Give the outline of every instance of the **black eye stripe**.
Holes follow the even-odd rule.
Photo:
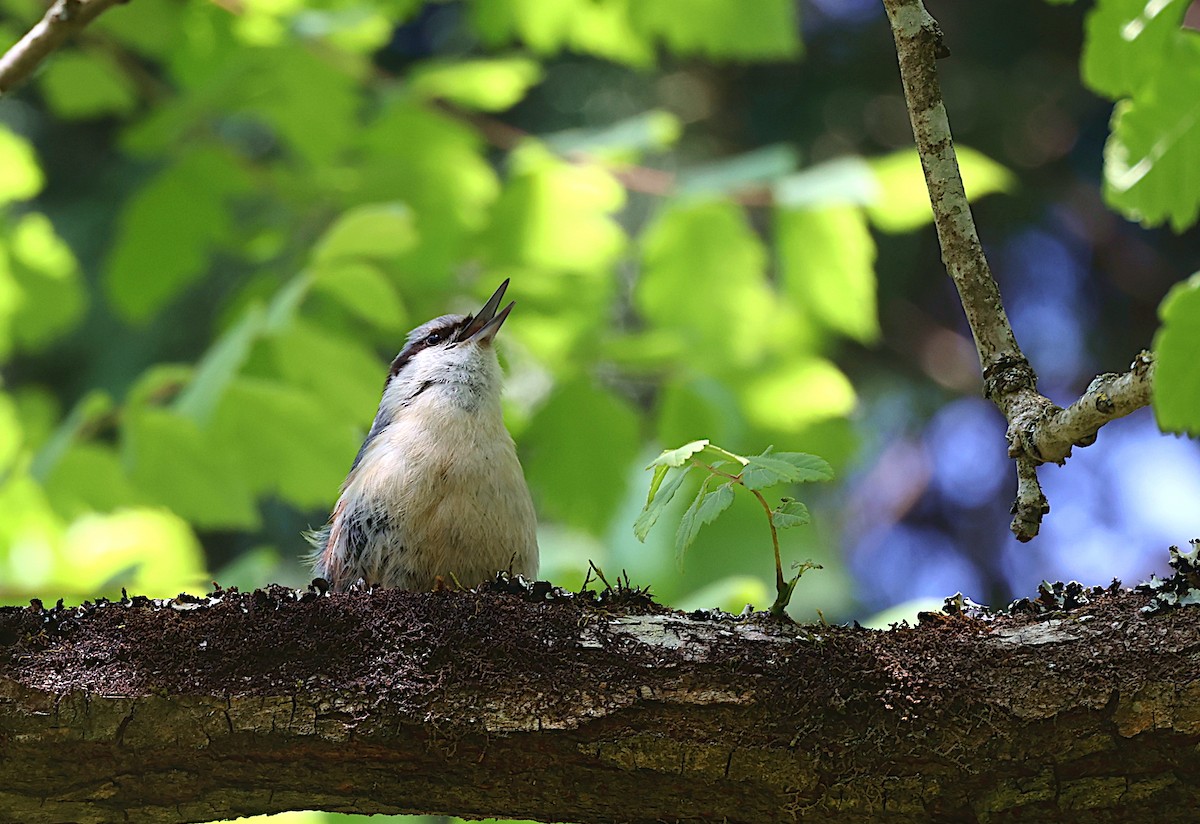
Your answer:
[[[409,340],[393,361],[390,368],[387,380],[388,382],[403,370],[410,360],[422,350],[453,340],[455,336],[472,318],[468,316],[446,316],[426,325],[423,333],[420,328],[412,333]],[[428,328],[435,323],[434,329]]]

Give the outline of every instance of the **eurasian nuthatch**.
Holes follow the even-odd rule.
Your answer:
[[[509,282],[507,278],[476,315],[442,315],[414,329],[391,365],[375,420],[350,469],[327,525],[311,535],[315,574],[326,579],[334,590],[344,590],[360,579],[369,584],[423,591],[434,587],[438,578],[472,587],[506,569],[533,578],[539,569],[535,511],[511,437],[503,424],[500,399],[502,375],[492,342],[514,304],[496,312]]]

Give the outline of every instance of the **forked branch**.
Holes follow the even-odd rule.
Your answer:
[[[1018,539],[1026,542],[1036,536],[1049,506],[1037,480],[1036,467],[1046,462],[1063,463],[1074,447],[1092,444],[1101,425],[1149,404],[1154,368],[1153,354],[1144,351],[1137,356],[1128,373],[1100,375],[1074,404],[1063,410],[1037,391],[1037,376],[1015,339],[976,230],[960,173],[936,69],[936,59],[948,55],[937,23],[920,0],[883,0],[892,26],[908,110],[930,197],[944,263],[958,291],[976,345],[984,381],[984,394],[1000,409],[1008,423],[1009,454],[1016,462],[1018,485],[1011,528]]]

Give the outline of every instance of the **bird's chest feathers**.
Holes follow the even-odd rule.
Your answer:
[[[468,409],[442,404],[436,410],[421,404],[414,404],[381,432],[369,446],[358,469],[359,494],[385,499],[374,502],[389,509],[414,510],[441,501],[474,497],[496,488],[504,473],[519,470],[510,436],[504,428],[497,409],[494,414],[482,414],[493,410]]]

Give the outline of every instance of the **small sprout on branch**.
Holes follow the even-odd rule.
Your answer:
[[[653,471],[647,502],[634,525],[634,533],[643,541],[692,469],[703,469],[706,474],[695,497],[680,520],[675,541],[677,560],[682,568],[683,555],[694,541],[701,527],[713,521],[733,503],[735,485],[744,488],[758,500],[768,519],[774,552],[777,596],[770,609],[772,616],[783,617],[797,582],[807,570],[822,568],[810,561],[792,565],[795,575],[784,577],[777,530],[810,523],[807,506],[793,498],[785,497],[773,509],[760,491],[774,486],[832,479],[833,471],[825,460],[817,456],[796,452],[774,452],[771,446],[759,455],[741,456],[712,444],[707,439],[690,442],[676,449],[665,450],[646,468]]]

